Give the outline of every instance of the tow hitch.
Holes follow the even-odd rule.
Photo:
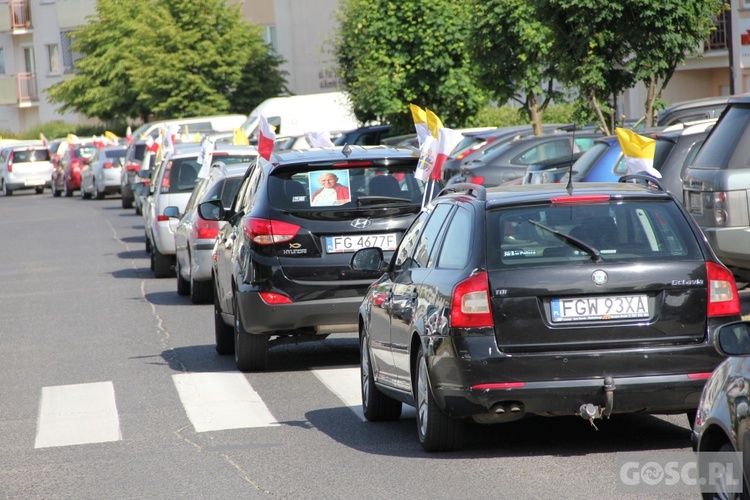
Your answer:
[[[605,377],[603,386],[605,394],[605,406],[603,407],[590,403],[585,403],[580,406],[578,414],[585,420],[589,421],[589,422],[594,429],[598,431],[598,427],[594,424],[594,419],[602,418],[607,419],[609,418],[613,408],[613,395],[615,388],[615,384],[612,377]]]

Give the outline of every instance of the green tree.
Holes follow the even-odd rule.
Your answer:
[[[498,102],[506,102],[512,99],[521,104],[534,128],[535,134],[542,134],[543,112],[553,99],[561,99],[563,94],[555,91],[553,86],[555,73],[554,54],[554,37],[546,20],[537,16],[536,4],[527,0],[488,0],[479,2],[471,9],[470,34],[467,45],[476,64],[479,84]]]
[[[467,50],[469,12],[473,5],[472,0],[343,0],[336,15],[339,26],[337,33],[329,40],[331,52],[337,62],[339,76],[352,101],[356,118],[362,122],[381,121],[391,123],[399,130],[413,130],[413,123],[409,108],[410,103],[432,111],[441,118],[445,126],[455,128],[473,124],[477,113],[487,102],[486,94],[477,86],[474,66]]]
[[[139,118],[144,122],[150,117],[175,118],[236,112],[246,113],[264,99],[286,91],[286,74],[278,69],[282,61],[262,40],[259,27],[241,20],[239,5],[229,5],[223,0],[97,0],[97,15],[73,34],[73,50],[85,55],[77,64],[77,74],[49,89],[50,100],[88,116],[105,120],[113,118]]]

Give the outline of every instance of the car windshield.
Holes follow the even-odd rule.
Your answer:
[[[575,173],[573,178],[576,180],[584,177],[606,152],[610,146],[605,142],[597,142],[583,153],[579,159],[574,164],[572,169]]]
[[[16,163],[38,162],[45,161],[50,161],[49,151],[45,148],[43,149],[19,150],[13,151],[13,161]]]
[[[616,262],[669,260],[673,259],[702,260],[701,252],[683,216],[673,203],[662,201],[644,201],[640,200],[613,204],[549,205],[496,209],[489,212],[487,220],[490,237],[487,244],[488,266],[490,270],[530,266],[549,266],[574,265],[602,261]]]
[[[424,183],[413,176],[416,164],[412,162],[409,166],[372,166],[364,167],[354,166],[350,168],[315,166],[274,172],[269,181],[270,202],[275,208],[287,210],[336,210],[344,206],[350,208],[421,204],[424,190]]]

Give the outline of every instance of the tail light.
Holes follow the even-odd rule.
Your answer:
[[[726,226],[727,224],[728,215],[726,210],[728,194],[725,192],[715,192],[714,195],[714,201],[713,206],[714,218],[717,226]]]
[[[288,296],[281,294],[273,292],[260,292],[259,294],[264,303],[271,305],[288,304],[293,302]]]
[[[194,231],[198,239],[215,239],[218,234],[219,230],[219,223],[216,221],[207,221],[198,217],[196,220],[194,227]]]
[[[103,166],[104,170],[105,169],[113,168],[113,164],[110,162],[105,162]]]
[[[137,173],[140,169],[141,165],[140,162],[129,162],[125,167],[127,171],[132,171]]]
[[[490,295],[488,277],[487,273],[483,272],[470,277],[455,286],[452,297],[450,327],[457,328],[494,327],[494,322],[490,305]]]
[[[483,185],[485,181],[485,178],[481,176],[475,176],[471,177],[469,182],[476,184]]]
[[[11,151],[8,162],[7,166],[7,170],[8,172],[12,172],[13,170],[12,166],[13,164],[13,152]]]
[[[731,272],[723,266],[712,262],[706,262],[708,282],[708,308],[707,315],[711,317],[741,314],[741,310],[740,303],[735,281]]]
[[[248,238],[255,243],[262,245],[269,245],[286,242],[292,240],[298,233],[300,226],[286,222],[250,217],[243,220],[243,229]]]

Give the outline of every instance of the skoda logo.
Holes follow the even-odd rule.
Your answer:
[[[356,219],[351,222],[351,226],[358,229],[365,229],[371,226],[371,220],[363,218],[359,218],[357,219]]]
[[[608,280],[608,276],[606,272],[602,270],[597,270],[592,273],[592,280],[594,284],[598,285],[602,285],[606,284]]]

